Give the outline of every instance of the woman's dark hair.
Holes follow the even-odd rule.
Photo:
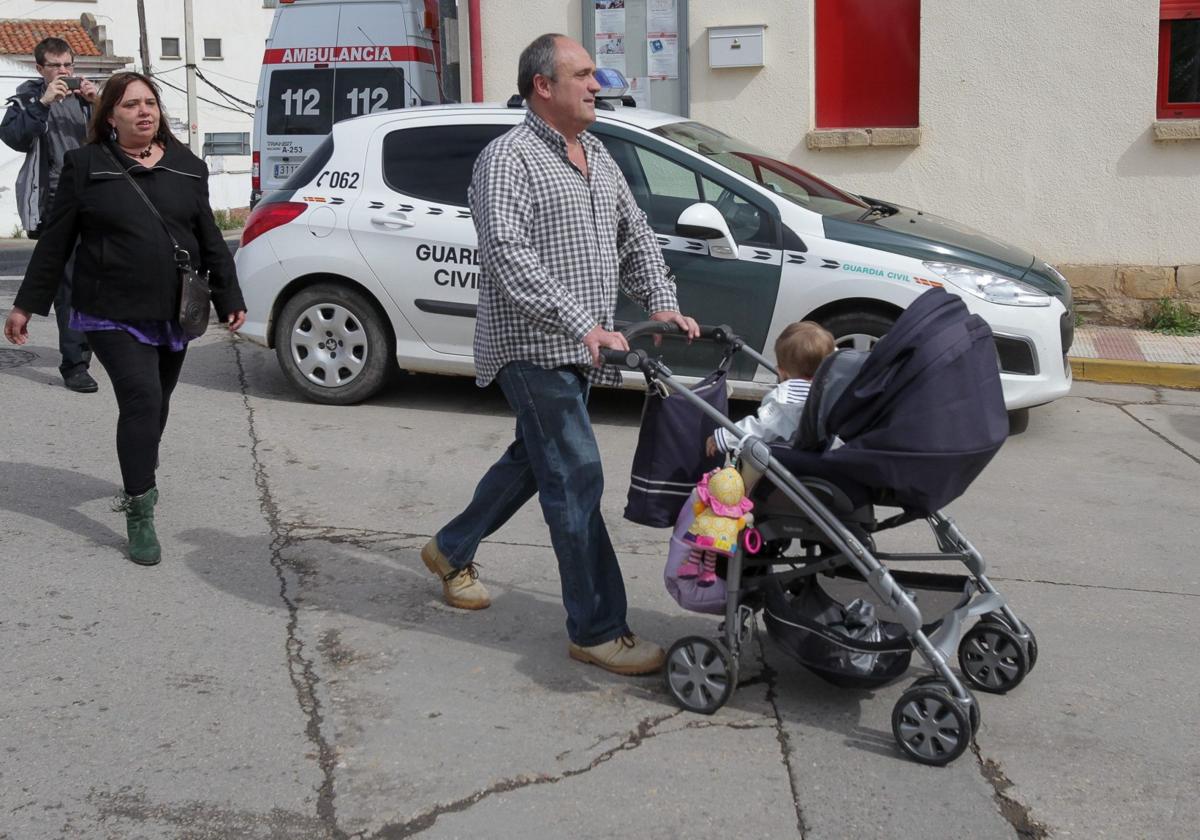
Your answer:
[[[169,127],[166,113],[162,106],[161,93],[158,87],[151,78],[140,73],[129,71],[122,71],[111,76],[104,84],[99,101],[95,107],[88,133],[88,143],[98,144],[108,141],[111,127],[107,121],[122,100],[129,85],[135,82],[142,82],[152,91],[159,105],[160,116],[159,123],[154,139],[165,146],[175,139]]]

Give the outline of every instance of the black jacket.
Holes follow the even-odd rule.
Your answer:
[[[229,313],[245,308],[230,251],[214,221],[209,203],[207,166],[178,141],[171,141],[158,165],[148,169],[107,145],[90,144],[67,153],[52,211],[43,228],[14,305],[36,314],[47,315],[78,237],[72,292],[72,306],[90,315],[117,320],[174,320],[178,314],[180,285],[170,240],[164,228],[116,167],[106,148],[119,160],[158,209],[178,243],[189,252],[194,266],[210,271],[214,307],[222,321]]]

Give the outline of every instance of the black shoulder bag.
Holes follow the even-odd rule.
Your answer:
[[[190,253],[180,246],[157,209],[109,148],[105,147],[106,152],[163,227],[174,248],[174,258],[180,283],[180,301],[178,321],[185,335],[191,340],[202,336],[208,327],[211,302],[211,290],[209,282],[209,272],[199,272],[192,266]]]

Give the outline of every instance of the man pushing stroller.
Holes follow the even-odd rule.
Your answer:
[[[509,520],[535,494],[539,497],[558,562],[567,617],[568,656],[618,674],[635,675],[660,670],[665,657],[662,647],[634,635],[626,623],[626,595],[620,568],[599,508],[603,484],[599,451],[586,409],[592,382],[619,383],[618,371],[600,367],[601,348],[629,350],[624,336],[612,328],[618,287],[660,321],[671,323],[690,339],[700,335],[696,321],[679,313],[674,286],[653,232],[605,146],[585,129],[594,121],[598,86],[591,57],[579,42],[550,33],[537,39],[519,56],[518,89],[528,108],[524,123],[489,144],[475,165],[469,196],[478,235],[482,268],[474,346],[478,385],[496,381],[517,418],[515,440],[481,480],[467,508],[438,531],[421,552],[424,565],[441,580],[446,602],[461,609],[486,609],[491,598],[479,579],[473,559],[481,541]]]

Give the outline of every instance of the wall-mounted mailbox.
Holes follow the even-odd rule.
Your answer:
[[[755,67],[764,66],[764,37],[765,25],[710,27],[708,31],[710,68]]]

